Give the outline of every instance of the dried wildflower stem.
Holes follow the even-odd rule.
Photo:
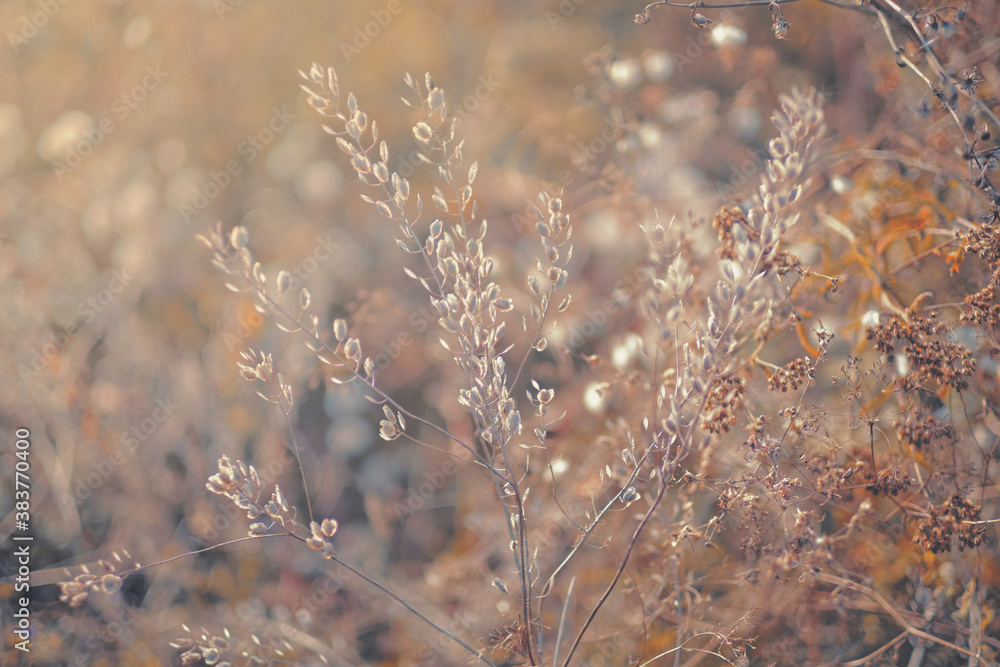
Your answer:
[[[463,640],[433,621],[400,596],[380,582],[374,579],[344,560],[334,552],[329,559],[343,567],[369,584],[390,597],[433,628],[459,645],[481,662],[490,667],[498,667],[493,663],[483,656],[481,650],[477,650]],[[288,535],[306,544],[306,539],[288,530]]]
[[[255,468],[238,460],[234,464],[224,455],[219,461],[219,472],[211,477],[206,485],[211,492],[230,498],[238,508],[247,512],[247,517],[252,520],[264,516],[271,518],[271,524],[255,523],[250,526],[251,539],[266,535],[291,537],[322,553],[324,558],[335,562],[392,598],[422,620],[454,641],[488,665],[495,666],[469,645],[431,620],[400,596],[342,559],[336,552],[330,540],[336,534],[338,527],[336,520],[326,519],[321,523],[312,520],[307,527],[295,519],[295,512],[277,485],[268,503],[262,503],[260,478]],[[265,533],[276,525],[284,532],[276,535]],[[297,533],[300,529],[310,535],[307,539]]]
[[[559,661],[559,653],[565,628],[567,615],[570,603],[571,602],[576,581],[575,575],[570,581],[565,598],[561,614],[556,637],[554,650],[553,665],[558,665]]]
[[[917,170],[940,177],[958,181],[962,180],[962,176],[948,170],[899,153],[895,151],[872,149],[858,149],[841,153],[837,153],[817,158],[816,165],[823,165],[824,170],[837,164],[857,160],[863,161],[882,160],[893,163],[898,163]]]
[[[635,529],[615,574],[607,588],[591,611],[570,648],[563,667],[569,667],[572,657],[582,640],[584,635],[596,616],[599,610],[610,596],[617,584],[626,567],[631,554],[634,549],[643,530],[660,504],[664,494],[669,485],[665,470],[661,470],[657,495]]]
[[[897,645],[909,636],[909,632],[905,631],[881,647],[863,658],[848,662],[841,663],[841,667],[861,667],[872,664],[871,662],[877,657]]]
[[[702,0],[692,3],[672,2],[668,0],[663,0],[645,5],[643,12],[637,15],[636,22],[643,23],[648,22],[649,13],[654,7],[662,6],[692,10],[699,9],[706,9],[711,10],[716,9],[739,8],[758,6],[766,6],[790,4],[800,0],[744,0],[737,2],[707,4]],[[868,7],[844,4],[835,0],[818,0],[819,2],[843,9],[848,9],[868,14],[873,12]]]
[[[983,657],[944,639],[938,637],[914,627],[882,596],[870,588],[844,578],[825,573],[815,573],[815,578],[819,581],[861,593],[875,602],[892,617],[894,621],[910,635],[935,643],[974,658]]]
[[[664,449],[664,455],[658,467],[658,475],[659,481],[657,493],[646,512],[640,520],[634,531],[616,572],[608,586],[591,611],[571,646],[563,667],[569,667],[573,655],[579,646],[587,630],[592,623],[600,609],[610,596],[625,570],[632,552],[636,546],[645,527],[661,503],[666,490],[670,486],[677,463],[684,458],[691,449],[691,439],[694,432],[690,431],[683,436],[679,434],[674,435]],[[708,392],[703,392],[691,423],[697,425],[697,417],[703,413],[708,400]],[[681,399],[675,410],[677,414],[681,413],[685,404],[693,397],[689,394]],[[735,323],[731,321],[722,332],[720,338],[724,336]],[[670,452],[670,444],[677,444],[674,453]]]
[[[269,296],[266,297],[268,304],[277,312],[283,315],[296,327],[296,331],[306,334],[319,349],[332,357],[345,368],[351,372],[352,380],[361,382],[378,397],[378,401],[392,406],[392,408],[409,418],[430,428],[454,442],[470,453],[476,459],[473,463],[478,463],[506,483],[510,480],[490,465],[488,461],[461,439],[449,432],[446,428],[425,419],[407,410],[388,394],[379,388],[371,378],[361,373],[359,369],[352,369],[350,363],[339,354],[337,350],[331,347],[316,333],[304,325]],[[408,439],[415,443],[425,445],[419,440],[407,435]],[[460,457],[456,457],[460,460],[467,462]]]
[[[990,211],[986,220],[1000,221],[1000,194],[989,176],[996,156],[995,148],[978,151],[974,148],[978,142],[988,140],[990,135],[989,126],[983,123],[981,131],[974,129],[976,115],[980,115],[1000,127],[1000,119],[990,106],[977,97],[976,90],[983,79],[974,68],[959,75],[947,71],[935,49],[936,36],[928,40],[918,22],[920,10],[908,11],[895,0],[855,0],[854,6],[826,0],[821,1],[843,9],[852,9],[876,15],[896,61],[901,67],[907,67],[921,79],[951,118],[960,135],[963,146],[962,156],[968,165],[971,185],[980,190],[990,203]],[[701,2],[686,4],[663,1],[648,5],[635,19],[638,24],[648,23],[651,8],[661,5],[691,10],[694,26],[705,29],[712,21],[694,11],[698,8],[716,8],[767,4],[774,15],[774,27],[777,38],[784,38],[789,25],[780,15],[779,2],[749,1],[708,6]],[[913,40],[929,72],[925,73],[897,42],[890,19],[905,29],[907,39]],[[967,15],[970,8],[943,7],[928,12],[925,19],[929,31],[938,32],[938,13],[951,12],[962,21]],[[957,101],[961,96],[969,101],[968,108],[960,113]],[[929,112],[927,104],[922,102],[921,109]]]
[[[267,535],[253,535],[232,540],[182,554],[149,564],[141,565],[137,564],[133,567],[122,571],[117,571],[106,561],[100,561],[105,565],[106,573],[100,578],[90,574],[88,566],[82,566],[84,574],[67,581],[59,582],[61,594],[60,598],[72,607],[79,607],[86,599],[92,590],[98,590],[108,593],[118,590],[122,582],[126,577],[179,560],[243,542],[268,537],[285,537],[279,534],[269,534]],[[120,557],[116,555],[115,558],[120,561]]]
[[[586,631],[618,583],[645,527],[661,503],[677,465],[694,449],[693,438],[711,397],[714,380],[729,372],[739,339],[738,330],[746,324],[747,305],[767,274],[787,266],[790,260],[780,255],[778,249],[782,235],[797,219],[785,216],[785,209],[795,202],[808,185],[808,179],[801,181],[815,140],[825,129],[819,93],[794,91],[781,99],[782,112],[771,116],[781,135],[769,144],[771,156],[761,183],[757,206],[750,213],[745,230],[741,224],[732,228],[734,248],[732,255],[744,268],[739,276],[727,265],[722,265],[729,284],[719,284],[718,302],[707,298],[708,320],[704,327],[691,330],[695,341],[704,352],[701,363],[702,375],[694,375],[691,352],[686,343],[682,348],[677,332],[685,294],[691,283],[690,275],[678,257],[668,264],[667,280],[655,279],[646,304],[647,316],[661,337],[673,337],[676,379],[668,416],[655,434],[652,447],[663,452],[658,464],[659,487],[647,511],[636,527],[614,577],[590,613],[571,646],[563,667],[568,667]],[[657,224],[647,232],[655,245],[666,239],[662,227]],[[722,313],[715,303],[723,304],[728,309]]]
[[[279,393],[274,396],[274,401],[279,407],[282,413],[289,432],[289,438],[292,442],[294,454],[299,467],[300,476],[303,487],[303,494],[305,498],[310,521],[314,520],[313,510],[306,476],[302,465],[300,452],[294,429],[291,422],[290,412],[292,406],[290,401],[280,401],[282,394]]]
[[[991,198],[995,198],[996,190],[987,176],[987,164],[980,160],[975,150],[953,100],[945,98],[946,93],[936,87],[917,65],[904,55],[904,50],[896,44],[887,15],[890,11],[909,28],[910,34],[920,46],[920,51],[938,79],[957,95],[962,95],[971,100],[976,109],[989,117],[995,124],[1000,125],[1000,120],[987,105],[981,103],[974,94],[974,87],[956,86],[950,82],[950,77],[936,54],[931,43],[926,40],[912,15],[899,6],[894,0],[877,0],[875,10],[886,38],[899,62],[905,65],[925,82],[934,95],[942,100],[942,106],[952,118],[965,144],[964,155],[968,161],[973,179]],[[889,8],[887,12],[881,5]]]
[[[470,378],[470,389],[460,392],[460,402],[472,411],[478,428],[482,458],[493,474],[493,482],[504,512],[514,552],[515,567],[519,575],[525,629],[533,626],[530,611],[531,585],[527,523],[522,490],[508,449],[511,438],[520,431],[520,414],[510,396],[502,357],[494,351],[505,327],[496,314],[511,309],[508,300],[500,298],[496,284],[484,285],[492,270],[492,261],[481,252],[487,226],[484,220],[476,237],[471,236],[465,208],[471,203],[473,219],[478,214],[471,187],[477,171],[475,164],[470,168],[466,184],[460,188],[454,171],[461,165],[461,142],[451,149],[458,118],[451,118],[450,128],[442,133],[439,128],[449,117],[444,93],[427,74],[425,91],[407,74],[406,83],[416,94],[420,104],[407,104],[424,110],[427,120],[416,123],[413,134],[427,152],[441,157],[436,160],[424,153],[419,154],[425,163],[437,165],[439,178],[451,187],[453,199],[449,202],[437,187],[431,201],[438,210],[458,218],[451,232],[443,232],[441,220],[432,221],[428,238],[420,243],[414,226],[422,211],[422,199],[417,195],[417,218],[411,218],[404,207],[409,196],[409,181],[387,170],[388,148],[383,140],[378,148],[378,163],[368,157],[378,141],[376,125],[372,123],[370,147],[361,142],[367,127],[367,116],[359,110],[353,94],[348,94],[349,119],[339,112],[339,87],[334,70],[314,65],[309,74],[300,73],[309,84],[321,86],[320,92],[303,84],[312,105],[322,114],[342,122],[345,129],[323,128],[337,138],[339,148],[352,156],[352,164],[361,183],[381,189],[381,200],[361,195],[386,218],[398,221],[403,238],[395,241],[407,253],[420,255],[428,277],[420,277],[407,269],[407,275],[419,281],[430,294],[432,305],[441,316],[441,324],[456,337],[460,349],[456,352],[443,340],[444,348],[455,355],[459,367]],[[383,426],[383,438],[399,437],[395,423]],[[524,647],[529,661],[535,662],[530,630]],[[361,369],[360,351],[346,355],[355,360],[355,378]],[[365,360],[365,376],[372,377],[370,360]],[[507,496],[513,496],[514,508],[508,507]]]
[[[575,540],[574,545],[552,573],[543,587],[543,595],[550,591],[558,574],[562,571],[586,543],[591,534],[598,526],[609,511],[620,502],[624,490],[634,484],[640,473],[643,465],[650,459],[651,450],[647,450],[639,461],[621,490],[610,500],[603,507],[595,516],[587,528],[581,528],[582,534]]]
[[[268,312],[280,314],[291,328],[279,322],[278,326],[283,330],[292,333],[302,332],[311,339],[310,348],[317,354],[321,352],[328,354],[343,368],[349,372],[351,380],[361,382],[378,397],[378,401],[391,405],[396,411],[436,431],[465,449],[486,469],[490,468],[488,462],[469,446],[444,428],[408,411],[377,386],[371,376],[361,372],[359,363],[352,363],[338,352],[340,345],[334,348],[321,338],[314,322],[307,324],[287,310],[266,291],[261,276],[255,275],[254,264],[248,253],[243,254],[244,247],[230,246],[222,233],[220,224],[213,232],[198,237],[214,252],[213,263],[224,273],[241,275],[250,284],[246,289],[227,284],[230,289],[238,292],[253,291],[258,301],[255,305],[260,312]],[[240,236],[236,232],[243,228],[234,228],[234,233],[229,236],[233,238]],[[330,360],[320,355],[320,360],[329,365]],[[261,397],[273,403],[275,399],[265,396]],[[504,482],[509,481],[501,475]]]
[[[679,660],[679,652],[684,651],[695,652],[720,658],[728,664],[737,665],[721,654],[712,650],[703,648],[689,648],[685,645],[701,636],[712,636],[717,644],[720,640],[718,633],[708,632],[700,632],[693,635],[677,646],[661,653],[638,665],[638,667],[647,667],[659,659],[674,653],[678,653],[677,659]],[[699,658],[696,662],[700,662]],[[675,662],[675,665],[679,663]]]

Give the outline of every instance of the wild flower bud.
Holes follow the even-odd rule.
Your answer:
[[[345,320],[341,319],[334,320],[333,329],[335,338],[339,342],[343,342],[347,335],[347,325]]]
[[[413,129],[413,133],[417,140],[426,143],[430,142],[432,138],[432,131],[430,126],[425,122],[418,122]]]
[[[291,281],[291,276],[288,272],[283,270],[284,271],[280,271],[277,277],[277,284],[279,292],[282,294],[286,293],[290,287]]]
[[[323,535],[329,538],[334,536],[337,531],[338,527],[338,521],[331,519],[323,519],[321,526],[321,531]]]
[[[242,226],[236,226],[231,230],[230,237],[230,243],[235,249],[239,250],[247,247],[248,243],[248,233],[246,228]]]

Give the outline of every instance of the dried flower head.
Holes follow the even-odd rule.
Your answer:
[[[944,553],[950,551],[954,542],[960,551],[979,546],[985,539],[985,528],[981,523],[981,508],[955,494],[943,504],[930,510],[929,516],[918,523],[914,542],[932,553]]]

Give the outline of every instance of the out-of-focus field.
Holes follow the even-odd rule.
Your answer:
[[[449,571],[472,550],[491,550],[470,538],[463,499],[490,497],[470,488],[484,478],[455,479],[449,460],[402,441],[379,440],[380,411],[349,391],[332,388],[304,346],[259,316],[246,296],[230,292],[196,235],[216,225],[245,225],[268,278],[283,269],[309,290],[322,326],[346,316],[379,364],[379,384],[411,409],[467,430],[453,391],[457,372],[441,349],[423,290],[403,274],[393,226],[357,197],[364,190],[300,88],[297,70],[332,65],[390,146],[389,168],[409,176],[415,191],[430,192],[433,172],[417,160],[403,74],[430,72],[457,109],[466,162],[479,161],[476,196],[501,281],[517,295],[540,244],[524,215],[542,187],[562,191],[575,223],[574,305],[550,342],[555,351],[573,345],[576,361],[554,352],[533,367],[534,377],[559,378],[586,354],[610,354],[635,326],[621,315],[612,328],[616,338],[572,338],[615,283],[645,260],[641,223],[654,208],[664,220],[688,221],[749,196],[758,179],[777,96],[797,85],[825,92],[832,145],[875,148],[893,115],[904,126],[921,121],[908,111],[922,93],[879,44],[870,20],[817,3],[788,4],[789,38],[775,41],[766,7],[727,10],[726,31],[696,30],[686,9],[661,9],[645,27],[632,20],[643,7],[625,0],[471,1],[116,2],[7,0],[0,13],[0,329],[3,381],[0,385],[0,537],[4,537],[0,576],[13,576],[15,430],[24,426],[30,434],[32,614],[31,657],[14,649],[10,614],[4,611],[3,664],[66,665],[175,665],[181,624],[219,634],[228,627],[236,644],[251,645],[251,631],[266,639],[261,655],[317,665],[315,655],[340,654],[342,664],[418,664],[429,639],[397,629],[400,608],[343,572],[331,579],[327,563],[295,541],[272,540],[244,543],[176,560],[126,580],[119,595],[93,597],[77,610],[59,602],[57,582],[123,549],[144,565],[245,536],[247,519],[204,487],[222,453],[251,462],[302,507],[298,466],[287,452],[288,424],[236,372],[241,350],[270,351],[297,393],[292,421],[317,514],[339,519],[338,550],[444,617],[494,579],[489,570]],[[577,402],[559,436],[590,439],[605,422]],[[458,579],[448,597],[420,599],[422,582]],[[714,557],[720,568],[744,569],[738,549]],[[2,598],[15,597],[13,580],[3,580]],[[469,622],[468,633],[482,638],[489,630]]]

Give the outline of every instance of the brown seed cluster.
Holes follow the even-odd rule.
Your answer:
[[[937,419],[931,413],[922,410],[908,412],[905,416],[897,419],[895,423],[898,438],[901,443],[907,443],[917,449],[927,449],[936,441],[954,441],[957,437],[954,426],[947,422]]]
[[[801,385],[814,377],[814,369],[812,364],[806,357],[801,357],[788,364],[771,375],[768,379],[768,386],[771,391],[775,391],[779,390],[783,392],[794,391]]]
[[[967,234],[962,235],[967,250],[974,253],[995,269],[1000,268],[1000,230],[995,222],[981,225]]]
[[[997,298],[996,290],[1000,277],[1000,269],[994,274],[990,283],[976,293],[968,295],[964,300],[969,309],[960,316],[960,320],[964,323],[971,323],[994,329],[1000,328],[1000,304],[996,304]]]
[[[836,466],[824,457],[817,457],[817,460],[811,468],[821,473],[813,480],[817,491],[831,498],[849,500],[851,493],[848,487],[857,468],[844,468]]]
[[[919,522],[914,542],[932,553],[943,553],[951,550],[953,539],[957,539],[957,544],[960,551],[969,548],[974,548],[983,543],[986,530],[978,523],[981,519],[981,508],[955,494],[940,507],[931,509],[929,517]]]
[[[760,415],[752,422],[745,427],[749,434],[748,439],[743,443],[753,451],[755,451],[762,447],[763,443],[764,433],[767,422],[766,416]]]
[[[865,474],[871,482],[866,486],[866,490],[876,496],[881,496],[890,497],[895,496],[909,488],[911,480],[907,473],[897,468],[890,468],[879,471],[873,478],[871,473]]]
[[[728,432],[730,428],[736,421],[736,414],[742,406],[746,380],[731,374],[725,374],[715,378],[707,392],[705,407],[701,419],[701,427],[712,433],[719,433]]]
[[[903,352],[909,365],[907,385],[914,387],[921,386],[932,380],[959,390],[967,389],[968,383],[966,379],[975,371],[976,363],[971,351],[962,345],[943,341],[940,336],[948,331],[937,319],[933,312],[927,318],[913,316],[910,324],[895,316],[888,321],[867,329],[866,336],[869,341],[873,341],[876,349],[888,355],[894,355],[898,340],[903,342]]]
[[[745,212],[739,206],[722,207],[713,216],[712,226],[716,229],[721,246],[717,250],[720,259],[738,260],[739,256],[736,249],[736,239],[733,232],[735,226],[740,225],[746,233],[746,237],[753,241],[759,241],[760,233],[750,222]],[[799,258],[783,250],[778,250],[767,260],[761,263],[760,270],[767,271],[773,269],[781,277],[800,266]],[[769,252],[771,248],[764,248],[764,255]]]

